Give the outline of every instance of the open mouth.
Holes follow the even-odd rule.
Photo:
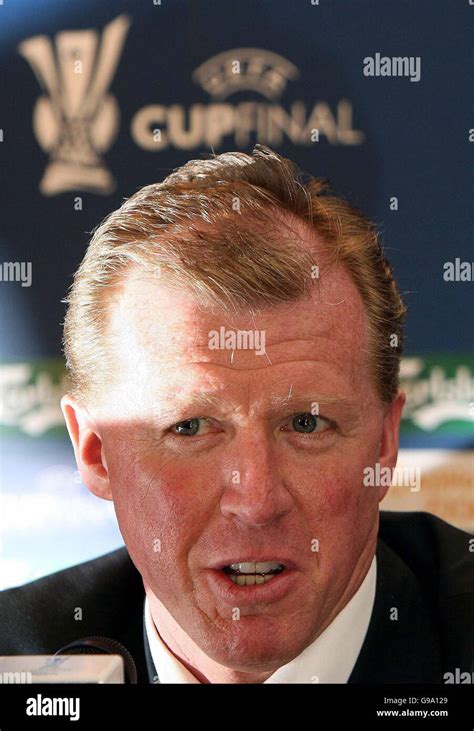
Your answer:
[[[269,582],[277,575],[282,573],[285,569],[285,565],[276,561],[267,561],[265,562],[256,562],[234,563],[223,567],[223,572],[236,584],[242,586],[251,586],[264,584]]]
[[[293,592],[297,591],[301,584],[303,575],[300,566],[289,557],[281,554],[278,559],[272,559],[272,553],[266,552],[262,555],[260,561],[258,556],[243,552],[239,555],[227,556],[209,567],[205,575],[211,590],[221,601],[233,608],[253,607],[258,604],[267,604],[281,601]]]

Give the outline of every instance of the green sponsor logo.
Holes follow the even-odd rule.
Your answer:
[[[64,436],[66,432],[65,425],[60,405],[60,399],[68,389],[68,380],[64,364],[61,359],[46,360],[17,363],[4,363],[0,365],[0,430],[3,435],[12,435],[23,434],[32,437],[39,437],[46,433]]]
[[[427,433],[472,434],[474,430],[474,356],[437,355],[426,357],[411,357],[403,359],[401,370],[401,385],[407,396],[402,423],[402,433]]]

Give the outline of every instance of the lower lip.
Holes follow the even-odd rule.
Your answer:
[[[260,603],[269,603],[279,601],[294,587],[298,571],[291,569],[286,569],[269,581],[261,585],[242,586],[234,583],[230,577],[222,570],[218,569],[211,569],[207,571],[212,588],[224,601],[230,603],[234,606],[254,605]]]

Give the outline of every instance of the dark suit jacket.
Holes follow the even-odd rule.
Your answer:
[[[380,684],[391,683],[443,683],[444,672],[473,672],[474,624],[474,552],[470,552],[470,535],[427,513],[402,513],[382,512],[377,551],[377,580],[375,601],[367,635],[348,683]],[[144,590],[141,578],[124,547],[106,555],[15,588],[0,592],[0,655],[21,654],[52,654],[71,641],[90,636],[105,636],[119,641],[130,651],[136,663],[139,683],[151,683],[156,675],[144,630]],[[75,620],[75,608],[82,608],[82,621]]]

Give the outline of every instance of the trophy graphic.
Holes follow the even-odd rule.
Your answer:
[[[44,93],[36,102],[33,115],[33,128],[41,148],[51,156],[40,184],[40,191],[48,196],[71,190],[82,190],[109,195],[116,187],[115,180],[102,161],[101,156],[111,145],[118,131],[120,114],[115,98],[107,92],[116,69],[130,23],[127,15],[121,15],[104,27],[101,40],[96,30],[62,31],[56,35],[54,47],[47,36],[36,36],[23,41],[18,48],[19,52],[30,64]]]

